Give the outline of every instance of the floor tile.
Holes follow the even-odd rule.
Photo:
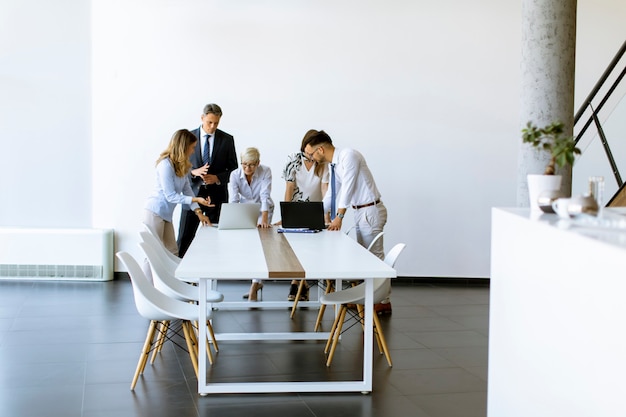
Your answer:
[[[457,393],[447,394],[427,395],[409,396],[409,399],[430,415],[436,416],[459,417],[483,417],[487,415],[486,407],[487,397],[486,392],[479,392],[475,393]]]
[[[306,393],[223,395],[198,396],[197,379],[182,339],[175,336],[146,368],[132,392],[130,386],[149,323],[137,313],[129,279],[118,279],[107,283],[0,281],[0,415],[27,417],[160,417],[234,416],[345,417],[469,417],[486,415],[489,288],[448,285],[406,285],[394,281],[391,315],[381,316],[381,324],[391,351],[394,366],[390,367],[375,346],[373,392],[367,395],[359,393]],[[361,378],[363,332],[359,324],[344,332],[332,365],[325,367],[324,342],[222,342],[214,364],[208,368],[208,377],[214,380],[277,380],[298,381],[325,378],[332,380]],[[317,308],[301,308],[291,320],[288,307],[270,310],[217,310],[213,322],[217,332],[312,330],[317,316]],[[266,281],[263,299],[284,300],[288,292],[289,283]],[[240,301],[250,281],[219,283],[228,300]],[[334,316],[329,308],[321,326],[328,330]]]

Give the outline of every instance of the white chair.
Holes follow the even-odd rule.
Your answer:
[[[166,248],[161,240],[155,233],[153,229],[149,225],[144,224],[145,230],[140,232],[140,235],[144,241],[151,238],[162,250],[169,263],[170,263],[176,267],[182,259],[175,255]]]
[[[373,246],[379,239],[383,237],[384,233],[384,231],[381,231],[380,233],[376,235],[374,239],[370,243],[367,248],[368,251],[372,251],[371,250]],[[357,228],[356,226],[352,226],[352,227],[348,229],[345,233],[346,235],[350,236],[351,232]]]
[[[179,280],[174,276],[174,270],[167,266],[162,262],[166,261],[160,247],[154,243],[150,244],[151,236],[142,235],[148,239],[138,244],[146,255],[151,271],[152,282],[156,289],[168,296],[183,301],[197,304],[199,295],[198,287]],[[161,352],[162,346],[164,340],[163,335],[166,334],[168,323],[165,322],[161,324],[161,335],[157,342],[157,347],[154,349],[151,363],[154,363],[157,354]],[[223,301],[224,297],[222,293],[212,290],[207,290],[206,298],[208,303],[218,303]],[[211,332],[214,350],[218,353],[219,349],[216,339]]]
[[[144,235],[147,237],[142,237],[144,241],[149,238],[153,239],[159,247],[165,254],[166,259],[164,263],[171,264],[174,270],[180,262],[180,258],[172,253],[166,248],[154,229],[149,225],[143,223],[144,230],[139,233]],[[146,258],[142,265],[142,269],[148,279],[152,282],[153,279],[152,274],[152,270]]]
[[[144,371],[150,351],[155,345],[154,338],[159,322],[181,320],[182,328],[188,351],[196,376],[198,372],[198,359],[197,338],[191,322],[199,320],[198,307],[192,304],[168,297],[156,289],[150,282],[135,259],[129,253],[119,251],[116,255],[128,270],[131,280],[136,308],[139,314],[150,321],[148,331],[130,388],[134,389],[140,374]],[[214,363],[211,351],[207,347],[207,354],[210,364]],[[207,318],[212,318],[212,310],[207,310]],[[212,327],[209,320],[206,325],[212,333]]]
[[[314,331],[318,331],[319,328],[324,315],[326,306],[323,304],[321,304],[318,312],[318,316],[315,324]],[[367,248],[368,251],[371,251],[371,249],[378,240],[383,237],[385,231],[381,231],[370,243]],[[325,294],[328,294],[334,291],[333,284],[331,280],[326,280]],[[349,235],[350,231],[356,228],[356,226],[352,226],[347,232],[346,230],[346,235]],[[292,308],[292,319],[294,314],[295,304]],[[296,300],[298,299],[300,292],[300,288],[297,295]],[[354,281],[353,286],[357,284]],[[302,284],[299,285],[302,286]]]
[[[186,301],[198,301],[198,287],[179,280],[174,275],[174,270],[164,264],[165,259],[154,244],[150,244],[149,240],[139,243],[140,247],[146,255],[152,269],[153,275],[154,286],[160,291],[171,297]],[[207,302],[212,303],[218,303],[223,301],[224,297],[222,293],[214,290],[207,290]]]
[[[177,256],[173,254],[164,246],[162,241],[153,233],[148,225],[144,225],[146,230],[140,232],[140,236],[141,236],[143,240],[151,244],[156,250],[157,248],[158,253],[163,255],[161,258],[164,264],[171,273],[171,275],[174,275],[174,272],[180,263],[181,259]]]
[[[335,320],[331,328],[330,335],[325,348],[324,353],[328,354],[326,365],[330,366],[332,361],[348,310],[347,304],[363,305],[365,296],[365,283],[362,283],[357,286],[323,295],[320,299],[321,305],[334,305],[339,307]],[[373,327],[380,353],[385,355],[388,363],[391,368],[392,362],[391,358],[378,316],[374,313],[373,317],[374,323]],[[374,279],[374,304],[378,303],[388,297],[391,292],[391,280],[388,278]],[[399,243],[392,248],[385,257],[385,261],[389,266],[394,267],[399,255],[407,245]],[[363,318],[360,310],[353,316],[362,322]]]

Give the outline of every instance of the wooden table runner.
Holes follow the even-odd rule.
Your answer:
[[[262,245],[269,273],[269,278],[305,278],[305,272],[289,243],[282,233],[277,233],[276,228],[266,228],[268,229],[259,228],[258,230]]]

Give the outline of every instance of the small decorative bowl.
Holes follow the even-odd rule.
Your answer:
[[[556,213],[553,209],[552,204],[556,199],[564,197],[560,190],[548,190],[541,192],[538,198],[537,202],[540,209],[545,213]]]

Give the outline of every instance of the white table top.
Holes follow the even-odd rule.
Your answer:
[[[200,227],[193,242],[176,271],[177,278],[196,282],[199,278],[210,279],[241,279],[268,278],[269,273],[258,229],[226,230],[218,230],[212,227]],[[284,235],[303,268],[308,279],[350,279],[391,278],[396,277],[396,271],[357,243],[355,240],[338,231],[325,231],[318,233],[289,233]]]

